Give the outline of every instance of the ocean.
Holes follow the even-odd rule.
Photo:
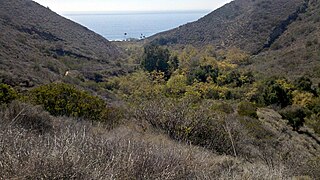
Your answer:
[[[151,36],[157,33],[172,29],[184,24],[195,21],[209,13],[209,11],[179,11],[175,12],[130,12],[96,13],[65,13],[61,15],[80,24],[88,28],[101,35],[107,39],[113,41],[117,41],[132,38],[139,39]]]

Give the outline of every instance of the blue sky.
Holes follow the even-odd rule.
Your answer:
[[[216,9],[229,2],[232,0],[33,0],[44,6],[48,7],[53,10],[57,12],[85,11],[151,11],[174,10],[212,10]]]

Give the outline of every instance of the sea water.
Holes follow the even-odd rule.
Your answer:
[[[76,22],[88,28],[101,35],[107,39],[112,41],[119,40],[123,40],[132,38],[139,39],[148,37],[160,32],[166,31],[180,26],[189,22],[195,21],[209,13],[209,11],[178,11],[174,12],[117,12],[107,13],[103,12],[79,13],[65,13],[61,15]]]

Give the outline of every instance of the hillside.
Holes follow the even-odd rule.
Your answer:
[[[320,46],[320,6],[319,1],[315,0],[310,0],[306,12],[299,15],[297,20],[291,23],[280,37],[273,42],[270,47],[261,52],[258,56],[253,57],[252,61],[253,63],[249,69],[251,70],[258,71],[264,75],[280,75],[285,76],[291,79],[295,79],[302,75],[306,75],[312,78],[315,82],[320,83],[320,62],[319,64]]]
[[[266,46],[281,34],[284,28],[289,24],[297,18],[297,14],[304,11],[306,7],[305,0],[236,0],[216,10],[195,22],[184,25],[172,30],[158,34],[149,38],[149,40],[161,44],[180,44],[184,45],[191,44],[195,46],[201,46],[210,44],[222,48],[235,47],[251,53],[256,53]]]
[[[30,87],[36,84],[46,83],[61,80],[67,70],[68,70],[81,79],[90,79],[94,80],[97,77],[104,77],[122,71],[117,62],[124,56],[120,50],[114,45],[101,36],[78,24],[73,22],[30,0],[0,0],[0,80],[8,84]]]

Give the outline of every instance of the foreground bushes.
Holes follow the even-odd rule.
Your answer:
[[[119,128],[109,131],[100,126],[93,125],[85,121],[79,122],[63,117],[47,119],[47,122],[50,122],[52,129],[51,133],[40,134],[34,134],[33,130],[22,127],[18,123],[10,124],[12,117],[20,117],[19,112],[24,109],[28,109],[28,113],[24,113],[26,117],[30,117],[34,114],[44,112],[30,110],[35,108],[29,105],[13,103],[8,109],[0,109],[0,179],[228,179],[232,178],[241,179],[248,177],[255,179],[260,179],[263,177],[283,178],[288,177],[280,171],[269,169],[267,166],[260,163],[255,164],[247,163],[243,160],[225,156],[218,156],[203,149],[192,146],[179,144],[170,140],[165,136],[150,134],[143,134],[126,127]],[[48,116],[43,116],[44,121]]]
[[[313,177],[319,177],[319,161],[316,156],[318,145],[308,141],[307,137],[299,136],[291,132],[284,126],[278,127],[278,123],[266,126],[257,119],[245,118],[245,127],[237,115],[227,115],[228,110],[223,114],[218,114],[213,111],[212,103],[205,101],[195,103],[187,99],[182,101],[163,99],[162,100],[146,101],[137,106],[134,113],[135,117],[131,119],[135,125],[129,123],[128,127],[120,127],[110,131],[98,124],[87,121],[78,121],[65,117],[51,117],[40,107],[17,102],[13,102],[0,111],[0,179],[121,179],[263,179],[267,177],[273,179],[288,179],[293,176],[306,175]],[[283,132],[276,131],[273,136],[260,136],[268,127],[272,133],[276,130],[274,126]],[[256,131],[259,137],[249,136],[246,131],[251,129],[253,135]],[[165,135],[161,135],[162,131],[177,141],[172,141]],[[203,146],[198,147],[192,145]],[[231,155],[236,157],[226,156]]]
[[[0,115],[1,123],[6,127],[10,126],[14,126],[32,132],[39,134],[39,133],[42,134],[47,133],[52,131],[53,127],[52,122],[52,118],[49,114],[48,112],[44,111],[42,107],[40,106],[34,106],[30,104],[24,103],[22,103],[18,101],[13,101],[12,103],[8,104],[8,106],[1,111]]]
[[[86,121],[77,121],[64,117],[53,117],[47,121],[51,126],[51,133],[35,134],[32,129],[21,127],[18,122],[11,125],[12,117],[20,117],[19,112],[24,109],[31,109],[25,114],[27,118],[36,113],[43,114],[37,107],[15,102],[6,109],[0,109],[0,175],[0,179],[267,179],[289,179],[293,176],[301,174],[317,177],[318,159],[312,159],[311,164],[307,172],[300,166],[301,172],[292,174],[293,167],[288,167],[280,163],[266,164],[258,160],[248,162],[244,159],[215,154],[205,149],[172,141],[168,137],[147,132],[143,132],[138,128],[120,127],[110,131],[98,125],[93,125]],[[276,161],[268,155],[269,161]],[[12,108],[17,110],[12,112]],[[44,121],[47,116],[43,116]],[[232,126],[229,127],[232,132]]]
[[[141,120],[139,121],[150,123],[155,129],[160,129],[169,135],[173,139],[195,145],[201,146],[221,154],[226,154],[236,156],[238,151],[241,151],[241,148],[244,138],[240,138],[245,131],[233,115],[224,115],[216,113],[211,108],[211,104],[193,104],[192,99],[184,99],[180,101],[170,100],[161,100],[147,101],[138,105],[134,113],[136,119]]]

